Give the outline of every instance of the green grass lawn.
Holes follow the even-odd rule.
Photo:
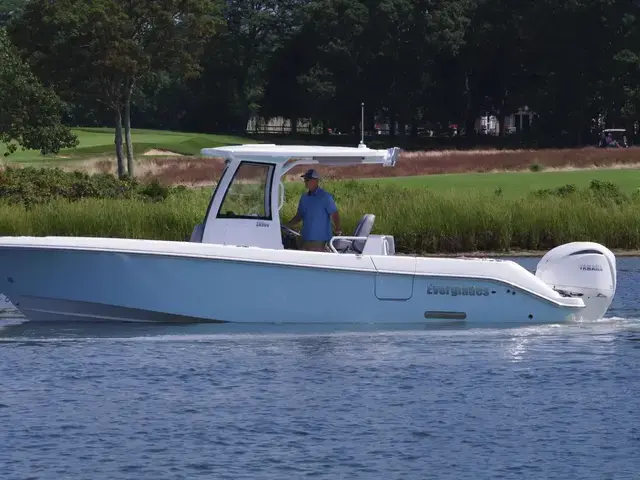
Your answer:
[[[240,137],[207,134],[137,129],[132,129],[132,138],[135,154],[141,154],[152,148],[169,150],[184,155],[194,155],[199,153],[200,149],[231,144],[256,143],[252,140]],[[0,143],[0,157],[10,162],[25,163],[43,162],[45,163],[84,159],[95,156],[107,155],[114,156],[114,130],[110,128],[83,128],[73,128],[74,134],[78,135],[79,145],[74,149],[62,149],[58,155],[41,155],[38,151],[30,150],[24,151],[20,149],[8,157],[3,157],[7,147]]]
[[[438,192],[453,191],[463,192],[470,191],[481,191],[492,193],[498,188],[502,189],[503,195],[509,197],[517,197],[534,190],[543,189],[551,189],[568,184],[573,184],[580,188],[587,187],[592,180],[608,181],[617,185],[625,193],[631,193],[640,188],[640,169],[593,169],[587,170],[536,172],[481,173],[461,174],[445,174],[422,176],[366,179],[365,182],[378,182],[382,184],[394,183],[408,187],[423,188]]]

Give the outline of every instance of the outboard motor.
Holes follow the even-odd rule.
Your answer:
[[[582,317],[587,320],[602,319],[609,307],[615,294],[617,283],[617,272],[615,255],[609,249],[600,244],[591,242],[571,242],[557,247],[546,253],[537,265],[535,276],[550,286],[564,296],[578,297],[583,299],[585,306]]]

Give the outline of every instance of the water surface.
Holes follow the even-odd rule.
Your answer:
[[[640,399],[640,259],[619,258],[619,291],[608,317],[597,322],[520,328],[422,331],[413,326],[391,330],[375,326],[320,327],[199,325],[175,327],[140,325],[99,327],[74,324],[46,327],[1,318],[0,341],[0,479],[7,479],[256,479],[309,478],[334,479],[633,479],[640,469]],[[538,259],[521,259],[522,264],[532,269]]]

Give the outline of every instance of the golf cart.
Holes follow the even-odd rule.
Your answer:
[[[598,144],[598,148],[628,148],[627,135],[626,129],[622,128],[612,128],[610,129],[604,129],[601,134]]]

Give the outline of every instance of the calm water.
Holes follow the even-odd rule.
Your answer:
[[[502,329],[434,331],[356,329],[303,331],[290,327],[271,328],[210,326],[35,327],[4,319],[0,332],[0,479],[92,479],[274,479],[314,477],[324,479],[636,479],[640,472],[640,260],[619,258],[619,291],[608,319],[588,324]],[[536,260],[526,259],[519,262],[532,269]]]

